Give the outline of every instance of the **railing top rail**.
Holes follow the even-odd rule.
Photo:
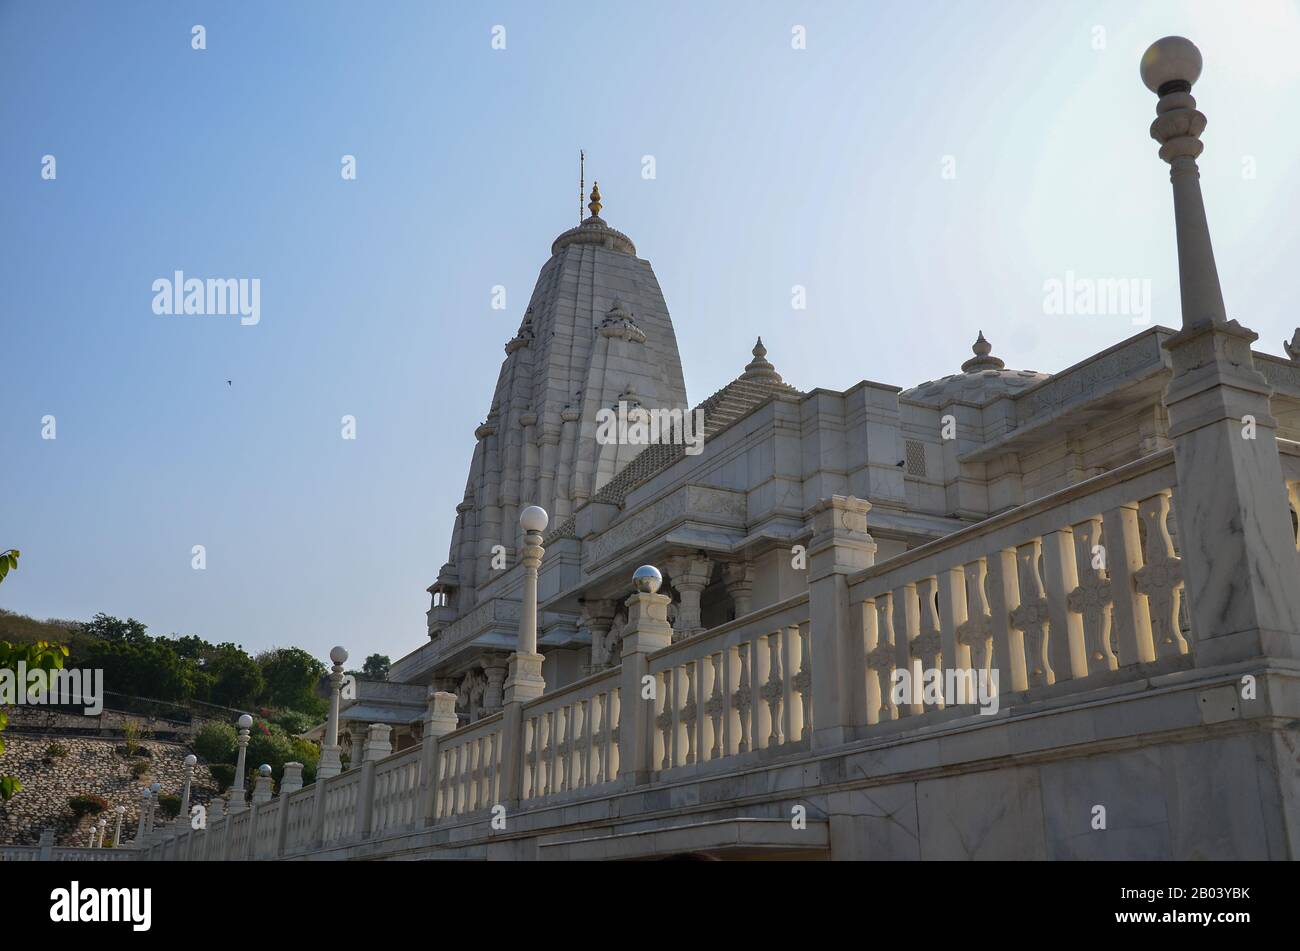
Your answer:
[[[315,789],[314,785],[309,785],[292,792],[286,796],[282,794],[280,798],[287,799],[290,803],[295,805],[301,802],[311,801],[314,797],[315,793]],[[317,779],[318,783],[324,780]]]
[[[1173,450],[1171,446],[1114,469],[993,516],[900,554],[851,576],[848,582],[851,589],[879,580],[916,580],[915,567],[920,563],[958,548],[974,539],[1004,531],[1030,519],[1145,476],[1169,469],[1166,489],[1176,484]],[[889,588],[892,584],[881,585],[882,590]]]
[[[376,762],[376,772],[385,771],[405,765],[406,760],[418,759],[422,751],[422,745],[417,745],[395,752],[381,759]]]
[[[679,653],[697,650],[737,633],[748,633],[767,634],[779,627],[794,623],[809,621],[808,596],[806,589],[793,596],[714,627],[701,634],[675,642],[649,656],[650,664],[657,665]]]
[[[621,675],[621,664],[592,674],[524,704],[525,712],[538,708],[548,707],[553,704],[561,704],[575,694],[581,695],[601,693],[606,687],[605,681],[610,681],[609,686],[618,686]]]
[[[472,738],[480,733],[489,733],[501,727],[504,717],[503,712],[497,712],[442,736],[439,740],[439,746],[444,747],[449,744]]]
[[[361,776],[361,768],[353,768],[324,780],[324,787],[327,792],[343,788],[350,785],[359,784]]]

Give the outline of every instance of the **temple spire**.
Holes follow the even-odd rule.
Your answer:
[[[971,346],[974,357],[964,362],[961,366],[962,372],[969,372],[986,369],[1001,369],[1005,367],[1004,361],[999,358],[991,356],[991,345],[980,330],[976,342]]]
[[[599,218],[599,214],[602,208],[601,197],[598,182],[593,182],[593,186],[588,207],[590,209],[592,218]]]
[[[753,360],[746,365],[744,373],[740,376],[741,380],[775,383],[782,383],[783,379],[766,357],[767,352],[760,335],[752,351]]]

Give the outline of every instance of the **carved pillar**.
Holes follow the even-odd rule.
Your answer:
[[[489,716],[501,710],[504,699],[504,684],[508,671],[508,656],[500,653],[492,653],[484,656],[482,661],[484,674],[487,682],[484,690],[483,707],[483,716]]]
[[[349,721],[348,733],[351,742],[350,759],[350,768],[357,768],[364,762],[365,754],[366,735],[368,730],[368,724],[360,721]]]
[[[701,633],[703,629],[700,613],[700,599],[704,589],[709,583],[713,562],[703,555],[677,555],[664,562],[673,588],[680,596],[673,638],[674,642]]]
[[[606,641],[614,620],[618,605],[615,600],[593,600],[584,603],[581,621],[581,626],[589,631],[591,638],[590,660],[588,672],[593,673],[606,669],[612,665],[613,659],[609,655]]]
[[[505,687],[505,701],[502,724],[502,774],[501,793],[503,801],[516,804],[522,797],[524,731],[522,708],[524,704],[541,696],[545,689],[545,681],[541,673],[543,657],[536,649],[537,631],[537,592],[538,572],[544,553],[541,534],[549,523],[547,513],[538,506],[530,506],[521,513],[520,522],[525,534],[521,561],[524,568],[524,582],[517,650],[510,658],[509,672]]]
[[[427,707],[422,740],[423,768],[421,774],[421,815],[426,826],[433,823],[435,816],[435,804],[438,778],[438,750],[440,738],[454,731],[458,724],[455,708],[455,694],[431,687],[427,695]]]
[[[557,470],[557,457],[561,436],[560,426],[551,421],[544,425],[540,440],[541,467],[538,478],[537,503],[543,507],[549,506],[558,513],[557,495],[555,474]]]
[[[549,499],[541,498],[538,493],[539,453],[536,429],[537,417],[536,413],[528,412],[520,416],[520,422],[523,427],[523,481],[521,499],[521,503],[546,505],[551,504]]]
[[[658,593],[662,580],[658,571],[649,566],[642,566],[633,577],[636,591],[626,602],[629,616],[623,637],[621,659],[619,749],[619,776],[630,776],[630,782],[639,785],[650,781],[655,771],[655,701],[643,697],[643,679],[649,676],[649,656],[672,643],[673,632],[667,621],[668,596]]]
[[[733,601],[736,618],[742,617],[751,611],[754,570],[752,563],[748,562],[735,562],[724,565],[723,576],[727,591]]]
[[[848,576],[873,564],[876,546],[866,527],[870,502],[852,497],[838,496],[819,500],[804,516],[812,522],[813,537],[807,552],[812,649],[813,746],[834,746],[854,739],[855,729],[867,723],[866,668],[865,645],[860,626],[852,620],[849,602]]]
[[[557,474],[556,478],[555,517],[558,521],[568,517],[572,512],[574,446],[580,413],[576,410],[566,408],[561,414],[562,426]]]

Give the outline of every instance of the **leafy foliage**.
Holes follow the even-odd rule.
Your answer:
[[[208,763],[234,762],[237,751],[237,736],[235,728],[229,724],[217,721],[213,721],[204,725],[196,735],[193,746],[195,753]]]
[[[163,793],[158,796],[158,807],[163,816],[168,819],[174,819],[179,815],[181,802],[180,796],[173,794]]]
[[[89,815],[96,815],[108,809],[108,802],[104,797],[93,794],[78,794],[69,798],[68,804],[74,815],[80,818]]]
[[[36,669],[51,670],[62,669],[68,652],[67,647],[43,641],[25,645],[15,645],[7,641],[0,641],[0,669],[7,669],[16,673],[20,662],[25,664],[28,670]],[[22,789],[21,783],[15,776],[0,776],[0,801],[8,801]],[[8,715],[0,708],[0,733],[8,726]],[[5,745],[0,737],[0,755],[4,754]],[[16,564],[16,553],[8,552],[5,556],[13,556],[12,564]],[[0,697],[0,702],[19,698]],[[17,685],[17,689],[26,689],[24,685]]]
[[[316,694],[317,685],[327,672],[325,665],[301,648],[290,647],[273,649],[259,654],[256,659],[261,669],[266,685],[265,698],[276,705],[302,711],[318,717],[323,716],[326,708],[325,700]]]
[[[372,680],[385,680],[392,663],[388,656],[376,653],[368,656],[364,662],[361,674],[363,679]]]
[[[2,581],[9,571],[17,569],[20,552],[15,549],[10,549],[0,553],[0,581]]]
[[[46,748],[44,755],[48,759],[59,759],[65,757],[69,751],[67,746],[56,741],[49,744]]]
[[[225,792],[233,783],[235,772],[235,766],[231,763],[213,763],[209,765],[209,771],[218,787],[220,792]]]

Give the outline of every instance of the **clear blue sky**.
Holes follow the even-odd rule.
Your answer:
[[[577,221],[577,148],[602,186],[608,222],[629,234],[656,269],[675,323],[692,402],[738,375],[759,332],[777,366],[796,386],[845,388],[864,378],[910,386],[955,370],[981,327],[1010,366],[1056,371],[1135,332],[1128,317],[1045,316],[1043,281],[1066,275],[1150,279],[1155,323],[1179,322],[1168,173],[1147,133],[1156,101],[1138,80],[1139,54],[1156,37],[1181,32],[1199,43],[1207,63],[1195,93],[1209,120],[1201,172],[1229,313],[1257,331],[1271,353],[1294,330],[1297,197],[1300,18],[1295,3],[875,2],[843,3],[82,3],[2,1],[0,7],[0,367],[4,398],[0,419],[0,546],[22,548],[22,566],[0,586],[0,606],[40,616],[135,615],[157,632],[190,632],[255,648],[298,643],[322,656],[332,643],[397,657],[423,642],[428,585],[445,559],[454,510],[503,354],[554,236]],[[151,283],[179,269],[198,277],[259,277],[261,323],[154,316]],[[791,285],[807,286],[808,310],[790,309]],[[357,416],[358,440],[340,439],[341,415]],[[358,180],[341,180],[342,155],[357,156]],[[507,286],[508,309],[489,308],[494,284]],[[191,570],[193,545],[207,546],[207,570]],[[191,50],[192,25],[205,25],[207,50]],[[506,50],[490,49],[492,25],[506,26]],[[807,50],[791,50],[793,25],[807,27]],[[56,416],[57,440],[41,440],[42,416]],[[57,180],[40,178],[44,154],[57,157]],[[641,156],[656,156],[657,179],[641,178]],[[941,178],[943,155],[956,157],[956,179]]]

